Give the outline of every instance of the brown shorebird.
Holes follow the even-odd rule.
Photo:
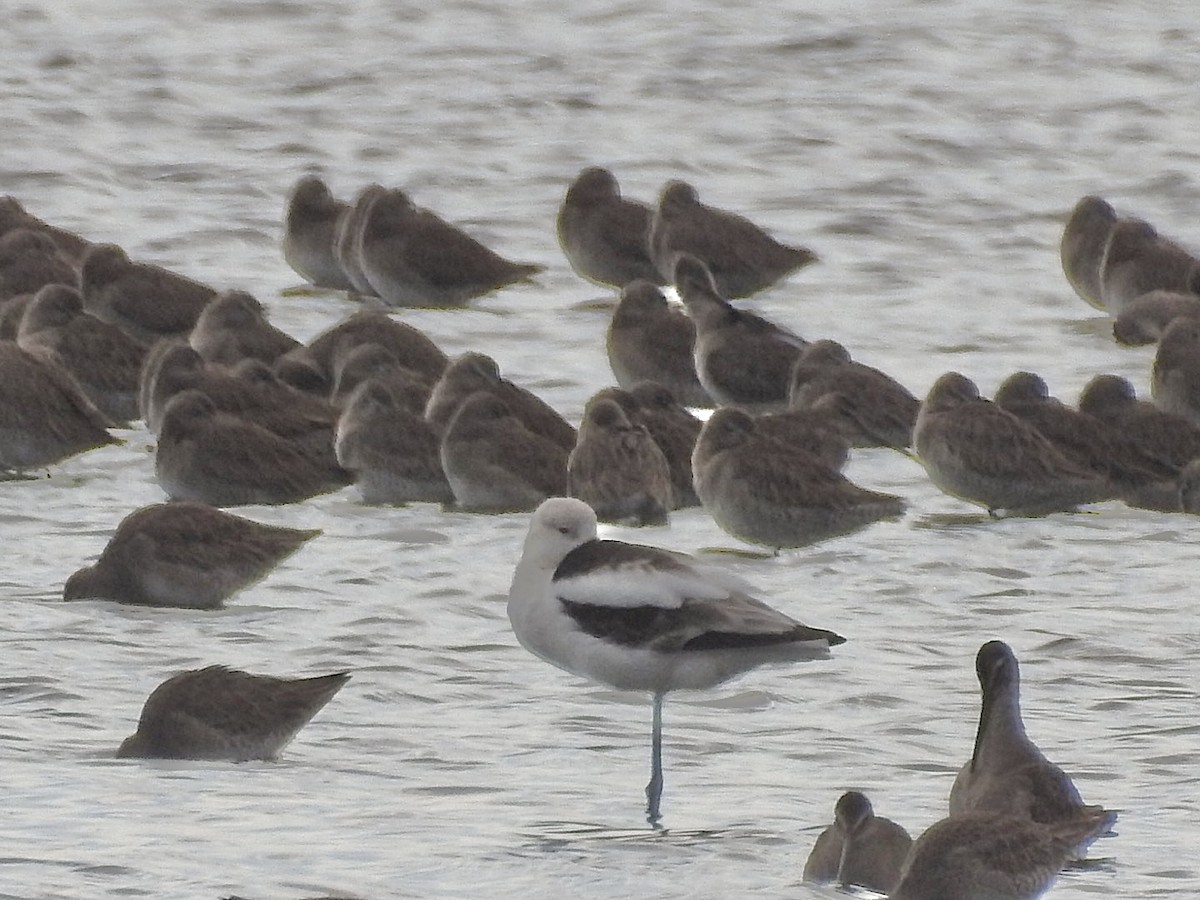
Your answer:
[[[113,244],[94,244],[87,252],[81,264],[79,281],[86,308],[89,312],[121,328],[133,337],[149,344],[163,336],[186,336],[207,304],[215,297],[217,292],[209,286],[159,266],[131,261],[123,249]]]
[[[576,430],[556,411],[533,393],[502,377],[495,359],[481,353],[467,352],[456,359],[447,367],[431,392],[425,412],[425,418],[438,428],[444,430],[467,397],[479,391],[491,392],[500,399],[511,414],[517,417],[531,431],[551,441],[568,453],[576,444]]]
[[[594,397],[587,402],[578,434],[578,441],[567,460],[567,494],[588,503],[601,521],[642,525],[667,525],[669,511],[674,508],[671,473],[665,456],[644,426],[632,424],[617,401],[604,397]]]
[[[125,757],[245,761],[273,759],[342,687],[350,677],[346,672],[308,678],[288,679],[252,674],[218,665],[197,670],[187,671],[171,677],[152,692],[142,710],[137,730],[120,745],[116,757]]]
[[[921,405],[914,431],[914,444],[920,460],[933,483],[947,494],[984,507],[994,516],[1000,511],[1023,515],[1042,515],[1116,497],[1119,493],[1108,479],[1067,458],[1051,441],[1023,420],[980,396],[976,384],[958,372],[948,372],[935,382]]]
[[[63,592],[64,600],[96,598],[139,605],[201,609],[214,609],[239,591],[259,581],[321,531],[296,529],[259,523],[200,503],[181,502],[146,506],[132,512],[121,521],[95,564],[78,570],[67,579]]]
[[[1048,824],[1033,822],[1023,818],[983,812],[949,816],[933,825],[915,841],[895,890],[889,900],[1036,900],[1047,891],[1071,857],[1073,848],[1106,829],[1102,816],[1089,816]]]
[[[1104,826],[1099,833],[1106,831],[1116,819],[1116,814],[1097,806],[1084,804],[1077,789],[1067,774],[1048,759],[1026,734],[1020,708],[1020,677],[1017,659],[1010,647],[1002,641],[994,640],[981,645],[976,657],[976,670],[982,693],[981,711],[975,744],[971,758],[958,773],[949,796],[949,814],[978,813],[1012,816],[1044,824],[1076,820],[1082,815],[1103,817]],[[1076,854],[1082,858],[1086,853],[1087,843],[1076,846]]]
[[[36,294],[26,309],[17,336],[17,342],[22,348],[59,366],[70,375],[96,407],[113,422],[127,423],[138,417],[137,391],[140,372],[146,353],[146,347],[115,326],[84,312],[82,296],[75,289],[64,285],[47,285]]]
[[[428,210],[415,206],[403,191],[393,189],[382,193],[366,211],[359,242],[359,261],[369,284],[384,303],[399,307],[455,307],[511,284],[528,281],[545,267],[539,265],[514,262],[502,257],[466,233]]]
[[[339,464],[352,473],[365,504],[402,504],[410,502],[451,503],[454,497],[442,468],[440,453],[441,435],[423,416],[423,394],[418,394],[411,406],[404,394],[395,390],[382,377],[369,377],[359,384],[347,398],[337,425],[335,450]]]
[[[660,194],[649,232],[649,252],[663,277],[674,279],[679,254],[690,254],[703,261],[713,276],[718,295],[734,299],[748,296],[770,286],[799,269],[816,261],[817,257],[810,249],[782,244],[745,217],[701,203],[694,187],[682,181],[674,180],[666,183]]]
[[[476,512],[531,511],[547,497],[565,495],[567,484],[567,451],[559,445],[529,429],[520,417],[511,412],[505,401],[489,391],[477,391],[463,401],[445,428],[440,449],[442,466],[459,508]]]
[[[1112,229],[1119,218],[1112,206],[1101,198],[1089,195],[1082,198],[1077,202],[1066,223],[1060,243],[1060,257],[1064,273],[1077,294],[1090,305],[1101,310],[1105,309],[1101,294],[1100,277]]]
[[[1141,295],[1128,303],[1116,317],[1113,324],[1113,336],[1118,343],[1130,346],[1137,346],[1155,343],[1160,339],[1167,326],[1177,317],[1200,318],[1200,295],[1160,290],[1154,290]]]
[[[678,256],[675,272],[675,285],[696,327],[697,334],[694,351],[696,374],[707,392],[718,405],[736,406],[755,412],[778,412],[787,408],[791,372],[807,344],[803,338],[754,314],[735,308],[719,294],[712,277],[704,263],[694,256],[683,254]]]
[[[339,489],[354,479],[333,460],[332,441],[327,455],[303,448],[255,423],[218,410],[211,398],[197,390],[185,390],[175,395],[167,405],[162,417],[155,459],[155,478],[173,500],[191,500],[218,506],[291,503]]]
[[[618,385],[629,391],[641,381],[656,382],[669,389],[687,407],[712,407],[713,401],[700,383],[695,368],[696,327],[691,318],[679,306],[671,306],[658,286],[647,280],[636,280],[624,285],[606,335],[607,356]]]
[[[555,221],[558,240],[573,270],[582,277],[599,284],[621,287],[639,279],[662,285],[667,281],[650,258],[647,242],[653,211],[648,204],[624,198],[612,173],[602,167],[589,167],[582,170],[567,190]]]
[[[793,410],[811,408],[827,395],[836,393],[844,399],[848,413],[843,422],[843,430],[855,448],[880,446],[901,449],[909,446],[920,403],[903,385],[880,370],[855,361],[841,344],[832,340],[819,340],[809,344],[800,355],[791,373],[788,403]]]
[[[353,286],[334,255],[334,238],[339,219],[350,212],[350,204],[335,198],[326,183],[318,176],[308,175],[299,179],[292,188],[286,208],[282,246],[284,258],[295,271],[314,285],[339,290],[352,290]]]
[[[220,293],[204,308],[190,332],[188,341],[206,362],[229,366],[247,358],[273,362],[279,357],[301,346],[300,342],[270,323],[264,308],[258,300],[245,291],[231,290]]]
[[[843,886],[859,885],[881,893],[890,893],[898,882],[901,869],[913,842],[907,831],[891,820],[874,814],[872,804],[862,792],[848,791],[839,798],[835,806],[833,822],[819,835],[803,870],[803,881],[826,883],[836,883]]]
[[[122,442],[106,431],[113,424],[84,395],[72,378],[57,366],[27,352],[12,342],[0,342],[0,445],[0,470],[21,472],[53,464],[88,450]]]
[[[717,410],[704,425],[693,454],[693,469],[696,491],[703,505],[722,529],[746,542],[778,550],[799,547],[856,531],[877,521],[902,517],[906,507],[903,498],[862,488],[806,452],[759,433],[754,418],[741,410],[725,408]]]

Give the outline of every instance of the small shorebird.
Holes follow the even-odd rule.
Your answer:
[[[1105,309],[1115,318],[1137,297],[1154,290],[1164,290],[1186,293],[1200,293],[1200,262],[1179,244],[1158,234],[1152,225],[1140,219],[1121,219],[1112,228],[1100,275],[1101,298]]]
[[[489,391],[476,391],[461,403],[442,434],[440,450],[441,465],[459,508],[467,511],[496,513],[532,510],[547,497],[566,494],[568,450],[535,432],[498,396]]]
[[[1096,417],[1071,408],[1050,396],[1046,383],[1040,376],[1029,372],[1016,372],[1006,378],[997,389],[994,398],[996,404],[1034,427],[1072,461],[1110,480],[1123,500],[1129,505],[1165,511],[1178,510],[1176,468],[1162,463],[1144,452],[1126,431]]]
[[[0,444],[0,469],[21,472],[53,464],[88,450],[122,442],[108,433],[107,428],[113,424],[86,398],[72,378],[56,365],[27,352],[14,343],[0,341]]]
[[[719,294],[711,274],[701,260],[688,254],[677,254],[675,286],[696,326],[695,369],[700,382],[713,400],[720,405],[738,406],[754,412],[779,412],[787,408],[791,372],[807,343],[803,338],[754,314],[735,308]]]
[[[79,282],[87,311],[116,325],[136,339],[149,344],[163,336],[187,336],[203,309],[218,294],[214,288],[160,266],[133,262],[121,247],[111,244],[93,244],[81,262]]]
[[[695,493],[692,469],[692,455],[696,441],[704,423],[680,404],[670,390],[656,382],[641,382],[629,391],[618,388],[605,388],[595,394],[594,398],[606,397],[617,402],[631,422],[645,428],[663,453],[670,471],[674,509],[680,509],[702,505]]]
[[[848,414],[843,421],[843,430],[855,448],[880,446],[901,449],[910,446],[920,401],[900,383],[880,370],[855,361],[841,344],[832,340],[819,340],[809,344],[797,360],[790,375],[789,406],[793,409],[810,409],[829,393],[843,396]]]
[[[222,292],[204,308],[190,332],[188,341],[206,362],[219,365],[232,366],[243,359],[250,358],[272,363],[279,357],[302,346],[300,342],[269,322],[265,309],[257,299],[245,291],[233,290]]]
[[[674,278],[678,257],[682,254],[690,254],[702,260],[712,274],[717,292],[723,297],[735,299],[745,297],[771,286],[793,272],[816,261],[818,257],[809,249],[782,244],[745,217],[701,203],[694,187],[683,181],[671,180],[662,187],[649,232],[649,252],[663,278]]]
[[[566,191],[556,219],[556,229],[559,243],[573,270],[582,277],[596,283],[620,288],[637,279],[643,279],[660,285],[666,282],[649,256],[647,241],[653,210],[648,204],[624,198],[612,173],[602,167],[588,167],[582,170]]]
[[[27,307],[18,330],[17,342],[22,348],[59,366],[72,377],[83,392],[102,413],[114,422],[124,424],[138,418],[137,387],[147,348],[117,327],[85,312],[81,295],[74,288],[53,283],[39,290]]]
[[[1102,374],[1091,379],[1081,392],[1078,405],[1081,411],[1098,418],[1121,430],[1144,453],[1159,463],[1180,470],[1192,460],[1200,457],[1200,427],[1186,418],[1159,408],[1153,403],[1138,399],[1133,385],[1125,378],[1110,374]]]
[[[376,296],[376,292],[366,277],[362,262],[361,253],[362,234],[367,215],[372,207],[387,190],[381,184],[369,184],[359,191],[349,209],[339,216],[335,225],[333,239],[334,259],[355,293],[369,297]]]
[[[1137,346],[1156,343],[1162,336],[1167,326],[1178,317],[1200,318],[1200,295],[1161,290],[1154,290],[1139,296],[1127,304],[1115,319],[1112,327],[1114,339],[1122,345]]]
[[[848,791],[839,798],[835,806],[833,822],[819,835],[803,870],[803,881],[826,883],[837,883],[842,886],[859,885],[881,893],[890,893],[898,882],[901,869],[913,842],[906,829],[889,819],[875,815],[872,805],[865,795],[857,791]]]
[[[1200,427],[1200,318],[1185,317],[1176,319],[1167,326],[1159,341],[1151,372],[1151,395],[1159,408],[1183,417]]]
[[[902,517],[906,507],[903,498],[862,488],[805,451],[760,433],[754,418],[739,409],[724,408],[716,411],[705,424],[693,452],[693,471],[696,491],[703,505],[723,530],[744,541],[776,550],[800,547],[856,531],[879,520]]]
[[[120,522],[96,563],[75,572],[66,582],[63,592],[65,600],[100,598],[129,604],[200,609],[215,609],[235,593],[259,581],[321,531],[296,529],[259,523],[200,503],[181,502],[146,506],[132,512]]]
[[[401,504],[411,502],[451,503],[453,495],[443,470],[440,455],[441,434],[422,416],[423,402],[417,410],[407,405],[381,376],[364,379],[351,393],[345,402],[336,428],[335,451],[338,463],[353,474],[365,504]]]
[[[463,306],[472,299],[518,282],[526,282],[545,268],[540,265],[514,262],[504,258],[469,235],[428,210],[415,206],[404,192],[394,188],[381,194],[366,212],[361,231],[359,259],[368,282],[384,303],[398,307],[429,307],[442,308]]]
[[[1012,514],[1037,515],[1072,509],[1079,505],[1115,498],[1118,491],[1106,478],[1068,459],[1048,438],[1013,414],[980,396],[975,383],[955,371],[939,376],[922,403],[913,434],[918,457],[935,485],[947,494],[985,507],[992,516],[1002,510]]]
[[[1103,816],[1096,814],[1045,824],[1017,817],[982,813],[967,813],[944,818],[925,831],[913,845],[896,888],[889,896],[891,900],[1036,900],[1048,890],[1072,855],[1072,849],[1107,829]]]
[[[5,233],[0,239],[0,302],[25,294],[32,294],[51,284],[75,286],[78,277],[75,268],[64,256],[51,236],[44,231],[18,228]]]
[[[1101,198],[1089,195],[1080,199],[1073,209],[1066,223],[1060,243],[1060,257],[1064,273],[1077,294],[1090,305],[1102,311],[1105,307],[1101,296],[1100,277],[1110,236],[1118,217],[1112,206]]]
[[[1002,641],[994,640],[981,645],[976,657],[976,669],[982,696],[980,718],[972,757],[958,773],[949,796],[949,814],[976,813],[1012,816],[1044,824],[1074,820],[1084,815],[1102,817],[1104,825],[1097,833],[1104,833],[1118,817],[1099,806],[1085,804],[1069,776],[1059,767],[1048,760],[1026,733],[1020,709],[1020,678],[1018,661],[1010,647]],[[1077,856],[1086,856],[1087,842],[1076,846]]]
[[[299,179],[292,188],[286,209],[282,245],[284,259],[298,274],[316,286],[339,290],[352,290],[353,286],[335,257],[333,244],[338,220],[349,213],[352,205],[334,197],[326,183],[317,175],[308,175]]]
[[[670,690],[710,688],[764,663],[827,658],[831,647],[843,643],[845,638],[830,631],[806,626],[751,597],[748,585],[715,569],[700,568],[690,557],[648,546],[596,539],[597,517],[588,505],[574,498],[548,498],[534,513],[509,592],[508,615],[517,639],[528,651],[563,670],[621,690],[646,691],[653,695],[652,774],[646,790],[648,821],[659,822],[662,788],[662,708],[665,695]]]
[[[567,460],[567,493],[588,503],[601,521],[639,525],[665,525],[668,521],[668,512],[674,508],[671,472],[665,456],[646,428],[632,423],[616,400],[600,396],[588,400],[578,434],[578,441]]]
[[[152,692],[144,705],[135,734],[125,739],[116,753],[118,758],[156,758],[245,761],[273,759],[339,690],[351,676],[345,672],[308,678],[288,679],[252,674],[218,665],[181,673],[166,680]]]
[[[647,280],[636,280],[624,285],[606,335],[607,356],[618,385],[629,391],[642,381],[656,382],[666,387],[687,407],[712,407],[713,401],[699,381],[695,366],[696,325],[679,306],[672,307],[658,286]]]
[[[28,212],[18,200],[10,195],[2,195],[0,199],[0,237],[15,229],[21,228],[44,232],[52,238],[62,254],[73,264],[77,264],[90,246],[90,242],[78,234],[50,224]]]
[[[444,431],[463,402],[475,392],[484,391],[494,394],[529,430],[555,443],[567,453],[576,445],[577,431],[555,410],[535,394],[501,376],[498,365],[494,359],[482,353],[466,352],[450,363],[432,389],[425,411],[425,418],[437,428]]]
[[[288,353],[287,358],[297,359],[313,366],[332,384],[344,357],[361,344],[370,343],[378,344],[391,351],[400,365],[420,373],[435,382],[450,363],[444,352],[422,331],[411,325],[399,321],[380,311],[362,310],[351,315],[317,335],[307,346]]]
[[[283,437],[254,422],[220,411],[209,397],[196,389],[181,390],[167,403],[161,420],[155,457],[155,475],[161,487],[172,500],[191,500],[217,506],[291,503],[336,490],[354,481],[352,475],[335,463],[331,444],[321,453]]]

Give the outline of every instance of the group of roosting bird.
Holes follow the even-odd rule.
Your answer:
[[[620,290],[605,341],[615,381],[588,400],[578,430],[536,395],[504,378],[493,358],[475,351],[451,361],[427,335],[387,314],[403,306],[452,307],[535,276],[542,267],[509,261],[398,190],[370,184],[352,203],[338,200],[316,175],[299,179],[286,207],[282,253],[291,266],[316,287],[349,291],[373,302],[304,345],[270,323],[262,303],[241,290],[221,291],[46,224],[9,196],[0,203],[0,468],[19,474],[119,440],[109,430],[142,419],[156,438],[155,475],[170,502],[141,508],[122,520],[97,562],[68,578],[63,596],[196,609],[214,609],[318,534],[256,523],[216,507],[292,503],[354,483],[366,504],[440,503],[475,512],[534,512],[509,595],[509,617],[520,644],[552,664],[597,681],[654,695],[652,778],[647,790],[649,821],[660,819],[662,700],[669,690],[711,687],[764,662],[824,658],[843,637],[795,621],[756,599],[746,584],[683,554],[596,537],[597,521],[663,526],[673,510],[701,505],[725,532],[778,553],[904,516],[905,499],[856,485],[841,472],[853,448],[886,447],[916,458],[939,489],[997,514],[1042,515],[1108,499],[1164,511],[1200,512],[1200,267],[1186,249],[1094,196],[1081,199],[1067,222],[1061,246],[1064,271],[1080,297],[1114,316],[1114,336],[1125,343],[1159,342],[1148,403],[1122,377],[1098,375],[1072,408],[1052,398],[1040,376],[1017,372],[988,401],[964,374],[946,372],[921,401],[891,376],[857,361],[835,340],[808,340],[729,301],[764,290],[817,259],[810,250],[784,245],[740,215],[703,204],[691,184],[671,180],[654,206],[623,197],[611,171],[590,166],[568,186],[557,216],[557,234],[566,258],[580,277]],[[1026,737],[1019,712],[1017,660],[1005,643],[991,641],[976,660],[984,700],[974,752],[951,791],[949,816],[914,842],[856,791],[843,795],[805,870],[806,879],[864,886],[905,899],[1037,897],[1116,817],[1082,802],[1070,780]],[[152,694],[120,755],[247,759],[272,757],[345,684],[348,674],[281,680],[214,666],[172,677]]]

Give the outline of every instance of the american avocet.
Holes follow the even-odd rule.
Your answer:
[[[841,885],[858,885],[889,894],[898,882],[901,869],[913,842],[906,829],[889,819],[875,815],[871,802],[859,791],[848,791],[839,798],[835,806],[833,822],[819,836],[808,858],[803,873],[803,880],[824,883],[835,882]]]
[[[1002,641],[994,640],[981,645],[976,658],[976,669],[982,692],[981,713],[972,757],[960,770],[950,792],[949,805],[951,815],[973,812],[1015,816],[1041,823],[1060,822],[1100,814],[1105,824],[1096,834],[1104,832],[1116,820],[1116,814],[1083,802],[1077,789],[1067,774],[1048,759],[1026,734],[1020,710],[1020,678],[1018,661],[1010,647]],[[1080,856],[1085,855],[1087,845],[1085,841],[1076,849]]]
[[[550,498],[534,512],[509,593],[508,614],[518,640],[528,651],[567,671],[622,690],[648,691],[653,695],[652,776],[646,789],[648,821],[659,821],[662,786],[662,705],[669,690],[710,688],[763,663],[827,658],[831,647],[845,641],[833,632],[804,625],[750,596],[747,585],[716,570],[701,570],[690,557],[647,546],[597,538],[597,516],[587,504],[573,498]]]
[[[136,732],[121,743],[116,756],[241,761],[274,758],[305,724],[337,693],[350,677],[346,672],[308,678],[288,679],[252,674],[218,665],[183,672],[162,683],[149,695],[141,714]]]

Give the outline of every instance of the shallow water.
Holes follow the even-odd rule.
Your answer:
[[[848,635],[831,661],[752,673],[716,692],[671,696],[666,708],[664,831],[645,826],[649,699],[591,686],[535,660],[514,642],[503,603],[527,517],[473,517],[426,507],[367,509],[351,489],[292,507],[243,510],[259,519],[326,531],[262,583],[213,614],[58,601],[65,576],[97,554],[121,516],[159,498],[146,431],[129,431],[126,443],[69,461],[39,480],[0,484],[4,673],[0,678],[0,897],[460,897],[486,889],[491,896],[833,897],[798,881],[806,854],[841,791],[856,786],[915,834],[942,815],[953,774],[969,754],[979,704],[973,653],[994,636],[1010,642],[1023,663],[1026,725],[1047,754],[1074,775],[1085,798],[1119,810],[1118,835],[1093,845],[1104,864],[1062,877],[1052,896],[1189,897],[1200,893],[1197,694],[1200,640],[1193,608],[1196,519],[1104,506],[1086,514],[994,522],[936,491],[912,461],[877,450],[852,461],[852,478],[910,499],[906,519],[772,560],[717,557],[790,614]],[[278,250],[285,193],[303,171],[320,170],[343,197],[371,181],[398,185],[507,255],[549,266],[537,285],[511,289],[462,311],[404,311],[449,353],[479,348],[577,422],[586,397],[611,381],[603,351],[603,291],[576,278],[557,249],[552,221],[566,183],[587,163],[612,166],[626,194],[650,200],[668,177],[690,179],[707,202],[739,210],[823,259],[752,305],[808,337],[832,337],[921,394],[943,370],[960,369],[989,392],[1012,370],[1035,369],[1067,401],[1097,372],[1123,373],[1145,392],[1153,348],[1117,348],[1104,320],[1071,293],[1056,251],[1065,214],[1083,193],[1098,192],[1184,241],[1196,242],[1199,39],[1187,6],[1101,3],[906,3],[847,14],[842,4],[603,3],[570,12],[546,0],[499,7],[459,0],[432,7],[311,0],[169,4],[71,1],[13,6],[0,37],[4,97],[0,185],[40,216],[220,286],[253,291],[280,326],[305,340],[354,309],[341,295],[301,291]],[[110,759],[153,687],[174,671],[216,661],[276,675],[353,670],[349,684],[273,764],[146,763]],[[737,546],[695,509],[663,529],[611,533],[680,550]]]

